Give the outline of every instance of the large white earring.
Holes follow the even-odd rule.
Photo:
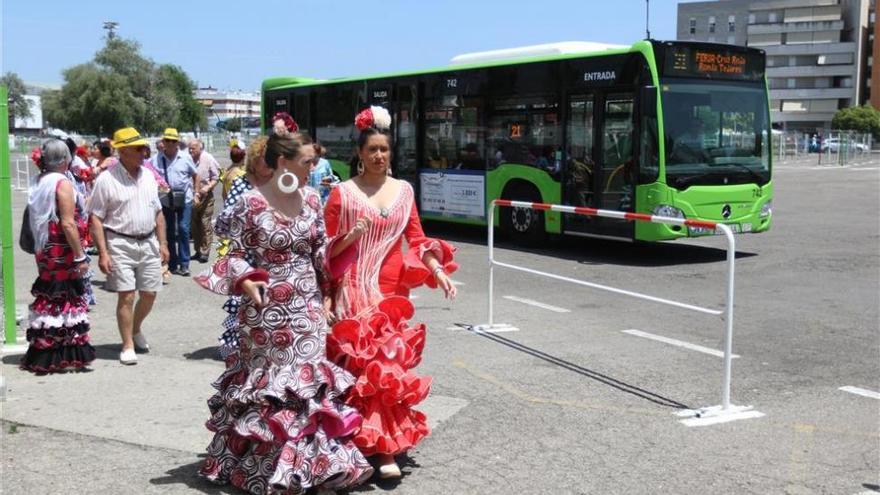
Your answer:
[[[357,171],[358,175],[362,175],[364,171],[364,165],[362,160],[359,160],[357,166]]]
[[[298,189],[299,185],[299,181],[296,175],[290,172],[285,172],[279,176],[277,180],[277,186],[280,191],[286,194],[290,194],[294,192]],[[290,185],[285,184],[285,178],[288,177],[292,180]]]

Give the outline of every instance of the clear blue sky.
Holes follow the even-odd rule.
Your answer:
[[[461,53],[561,41],[579,40],[629,44],[644,37],[645,7],[644,0],[507,0],[396,0],[356,1],[345,0],[169,1],[90,0],[82,3],[65,0],[0,0],[2,15],[2,71],[17,72],[25,81],[61,83],[63,69],[90,60],[103,43],[103,20],[119,21],[118,35],[139,41],[143,54],[157,62],[178,64],[200,85],[232,89],[257,90],[264,77],[294,75],[324,78],[433,67],[446,64],[452,56]],[[651,0],[651,36],[657,39],[674,39],[677,0]]]

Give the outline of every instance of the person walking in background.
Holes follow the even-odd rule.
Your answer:
[[[92,174],[92,167],[86,160],[76,153],[78,147],[76,143],[72,138],[68,137],[64,141],[68,148],[71,159],[66,173],[77,192],[84,206],[90,195]],[[84,282],[85,296],[90,306],[95,305],[97,301],[91,283],[91,278],[94,272],[90,269],[87,273],[83,275]],[[87,229],[81,240],[86,251],[94,243]],[[87,263],[91,263],[91,258],[88,257],[87,251]]]
[[[270,137],[266,147],[266,162],[274,174],[263,186],[245,193],[227,214],[231,247],[228,255],[214,263],[211,269],[194,278],[201,286],[216,293],[242,295],[241,351],[228,356],[226,369],[214,385],[219,390],[208,402],[212,414],[206,425],[215,434],[199,474],[216,483],[230,483],[253,494],[276,493],[300,494],[312,489],[346,489],[370,477],[373,469],[349,438],[362,422],[359,413],[342,402],[343,395],[354,383],[354,376],[327,360],[325,349],[327,328],[321,289],[327,283],[324,274],[324,225],[318,193],[305,186],[315,159],[309,136],[299,133]],[[253,254],[250,261],[244,260],[247,252]]]
[[[267,136],[259,136],[253,140],[247,148],[246,168],[246,174],[233,181],[224,203],[223,210],[216,220],[215,225],[215,232],[221,240],[217,255],[224,256],[229,252],[229,212],[245,193],[266,183],[273,176],[273,170],[266,165],[264,158],[265,148],[268,140]],[[220,345],[218,351],[221,358],[225,359],[239,349],[239,334],[241,327],[241,320],[239,314],[242,297],[232,294],[222,306],[227,315],[221,324],[222,332],[219,338]],[[253,253],[245,251],[244,259],[250,263],[253,258]]]
[[[102,172],[106,170],[109,165],[114,162],[112,159],[112,147],[110,141],[106,139],[100,139],[93,142],[92,155],[92,166],[96,177]]]
[[[357,144],[357,175],[332,189],[325,210],[329,265],[334,291],[325,295],[325,302],[338,320],[328,338],[328,357],[359,378],[348,397],[348,404],[355,406],[364,417],[364,423],[355,435],[354,442],[364,454],[377,456],[381,478],[397,478],[402,475],[394,457],[416,446],[429,432],[426,416],[412,408],[428,396],[432,378],[417,375],[411,370],[421,361],[426,329],[424,324],[410,326],[407,321],[414,316],[414,308],[408,297],[411,289],[423,285],[442,288],[448,298],[455,298],[456,289],[448,275],[458,268],[453,259],[454,247],[444,241],[426,237],[421,226],[411,184],[388,175],[393,145],[390,133],[391,117],[383,107],[371,107],[358,114],[355,123],[360,132]],[[405,255],[401,247],[404,238],[409,246]]]
[[[36,300],[30,305],[27,334],[28,348],[20,363],[21,369],[41,373],[84,368],[94,360],[95,352],[89,337],[88,303],[85,296],[85,276],[89,269],[88,259],[83,247],[82,240],[88,228],[83,209],[83,199],[77,192],[67,174],[71,158],[67,143],[57,139],[50,139],[41,145],[39,165],[41,173],[28,191],[28,203],[29,227],[34,239],[34,252],[39,274],[30,291]]]
[[[245,150],[237,146],[231,146],[229,155],[231,162],[230,166],[226,170],[222,179],[222,198],[225,203],[232,188],[234,181],[240,177],[244,176],[247,172],[244,163],[247,154]]]
[[[193,203],[198,182],[197,171],[194,164],[188,154],[180,153],[178,145],[180,137],[176,129],[168,127],[164,132],[162,137],[164,148],[163,153],[157,156],[155,165],[157,170],[170,186],[170,190],[167,195],[163,195],[162,210],[164,215],[170,254],[169,268],[170,272],[189,277],[190,247],[190,232]]]
[[[198,185],[195,191],[192,219],[192,232],[195,257],[200,263],[207,263],[213,239],[213,229],[212,224],[214,212],[214,189],[219,180],[220,167],[218,162],[211,154],[204,150],[204,144],[200,139],[196,138],[189,141],[189,150],[191,158],[196,166],[198,177]]]
[[[136,349],[147,353],[150,348],[142,330],[142,325],[152,308],[157,292],[162,288],[161,263],[169,258],[164,217],[158,194],[158,187],[152,174],[143,169],[143,148],[149,144],[134,128],[129,127],[115,131],[112,144],[119,154],[121,163],[98,177],[89,206],[93,234],[99,250],[99,268],[107,276],[106,289],[118,292],[116,313],[122,348],[119,358],[122,364],[132,365],[137,363]],[[135,305],[135,291],[139,297]]]
[[[337,181],[332,169],[330,162],[324,158],[326,151],[324,147],[315,142],[314,146],[316,154],[319,157],[316,165],[309,175],[309,185],[315,189],[320,193],[322,204],[326,202],[332,188]]]

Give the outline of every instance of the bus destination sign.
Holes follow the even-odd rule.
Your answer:
[[[764,61],[762,54],[735,50],[726,50],[722,48],[683,46],[674,46],[667,50],[664,71],[665,75],[679,77],[691,77],[715,79],[727,79],[756,81],[763,78]]]

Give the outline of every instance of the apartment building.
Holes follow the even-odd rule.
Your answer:
[[[236,117],[240,118],[251,117],[258,118],[260,114],[260,96],[259,92],[226,91],[208,86],[204,88],[198,88],[194,93],[194,98],[205,106],[207,122],[210,126],[214,126],[220,121],[224,121]]]
[[[767,78],[770,89],[771,117],[775,127],[808,131],[830,127],[832,117],[838,109],[863,104],[868,94],[868,51],[869,0],[719,0],[678,4],[677,39],[742,45],[762,48],[767,54]]]

